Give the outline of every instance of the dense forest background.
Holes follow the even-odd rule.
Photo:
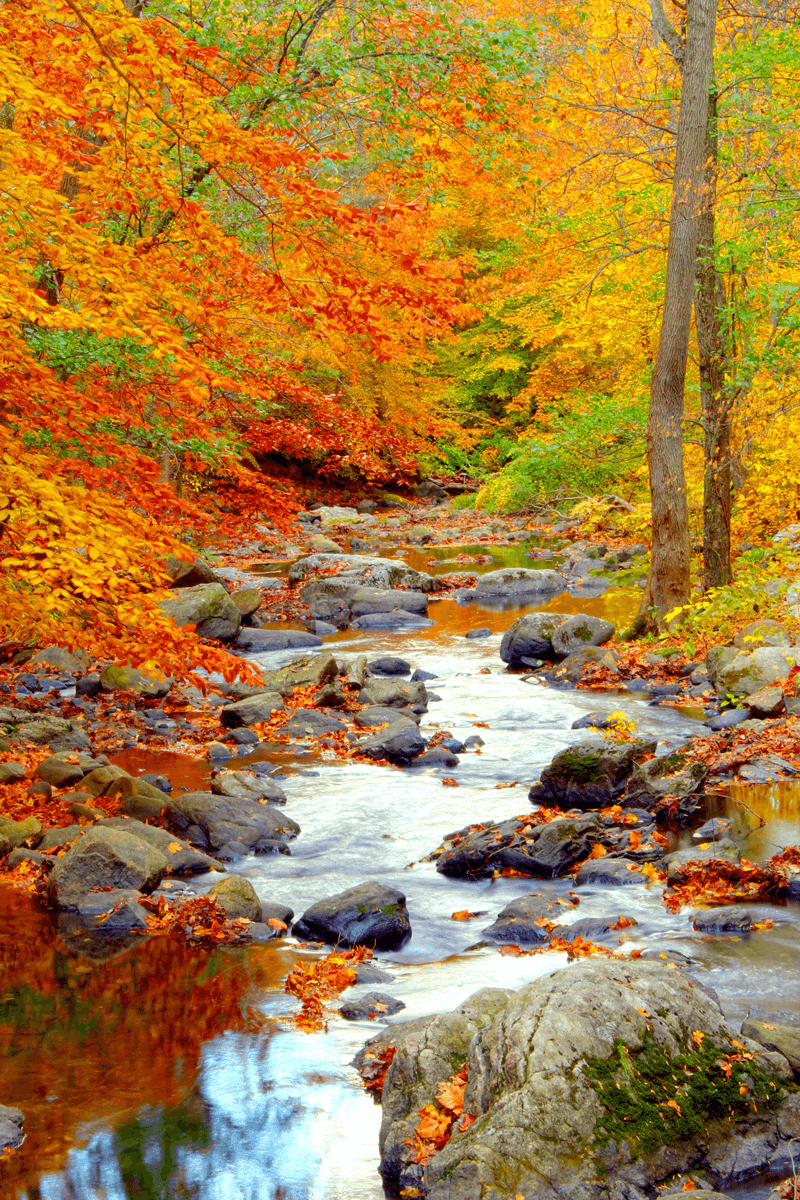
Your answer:
[[[631,536],[649,537],[647,418],[663,304],[687,11],[677,0],[644,6],[520,0],[465,7],[450,0],[327,0],[306,3],[155,0],[11,0],[0,8],[0,162],[2,231],[0,379],[0,603],[8,642],[83,644],[107,652],[179,670],[198,657],[189,635],[166,625],[149,590],[163,580],[164,555],[268,521],[286,527],[309,496],[403,490],[422,475],[468,471],[480,484],[456,502],[490,511],[580,506],[588,519],[616,505]],[[711,458],[733,489],[732,543],[763,540],[800,514],[796,461],[800,299],[798,142],[800,23],[789,3],[723,3],[717,9],[697,270],[713,315],[712,350],[691,326],[682,432],[690,538],[701,543]]]

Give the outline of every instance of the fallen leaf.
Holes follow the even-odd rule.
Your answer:
[[[288,926],[285,922],[275,917],[273,917],[268,919],[266,923],[270,926],[280,931],[286,930]]]
[[[182,847],[180,843],[175,841],[176,842],[170,842],[167,847],[169,853],[174,854],[180,851]]]
[[[460,910],[451,914],[451,919],[454,920],[460,921],[472,919],[478,916],[480,914],[466,910]]]

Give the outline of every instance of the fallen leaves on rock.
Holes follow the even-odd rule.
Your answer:
[[[762,865],[754,864],[743,858],[737,865],[720,858],[708,861],[691,861],[682,865],[673,874],[674,883],[664,892],[664,905],[670,912],[676,912],[684,905],[699,907],[711,907],[728,905],[740,902],[771,901],[786,893],[788,886],[787,875],[773,859]]]
[[[458,1126],[462,1131],[474,1122],[475,1118],[464,1112],[464,1094],[468,1079],[466,1064],[462,1064],[460,1071],[437,1085],[437,1093],[434,1102],[423,1106],[418,1112],[419,1119],[413,1138],[404,1139],[409,1148],[406,1161],[424,1164],[448,1142],[457,1123],[462,1118]]]
[[[297,1027],[310,1033],[327,1028],[329,1010],[326,1003],[355,982],[356,974],[354,966],[372,957],[372,950],[366,947],[355,947],[351,949],[334,950],[325,958],[311,962],[297,964],[285,980],[284,990],[301,1001],[301,1010],[291,1018]]]
[[[396,1053],[396,1046],[387,1046],[378,1050],[365,1052],[362,1058],[358,1068],[366,1090],[375,1097],[380,1099],[388,1069]]]
[[[224,908],[215,895],[206,894],[184,902],[172,902],[162,895],[157,898],[143,897],[140,903],[148,911],[147,930],[151,935],[162,936],[168,935],[193,945],[210,949],[223,944],[238,944],[248,940],[251,922],[244,918],[228,918]]]

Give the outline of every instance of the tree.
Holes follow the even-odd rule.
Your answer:
[[[670,613],[688,603],[690,591],[690,539],[683,455],[684,394],[696,276],[696,262],[700,223],[716,21],[716,0],[687,0],[684,46],[675,45],[674,53],[682,60],[682,79],[672,191],[666,273],[661,329],[652,374],[647,442],[651,500],[652,546],[651,568],[638,620],[640,626],[663,629]],[[658,0],[650,0],[654,26],[662,37],[676,39]]]

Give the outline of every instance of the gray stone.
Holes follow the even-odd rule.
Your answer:
[[[366,666],[366,672],[369,677],[391,677],[409,675],[411,671],[411,664],[398,656],[382,656],[368,662]],[[412,682],[418,681],[412,677]],[[435,676],[427,676],[431,679]]]
[[[779,647],[792,645],[792,639],[791,635],[784,625],[777,621],[770,619],[762,618],[752,622],[734,636],[733,643],[736,648],[749,652],[762,647],[768,646]]]
[[[295,924],[292,932],[297,938],[347,946],[364,945],[381,950],[398,950],[411,938],[411,928],[403,892],[376,882],[364,883],[312,905]]]
[[[226,706],[220,710],[220,721],[223,726],[230,728],[253,725],[268,721],[274,712],[286,710],[282,697],[277,693],[267,693],[258,694]]]
[[[272,919],[281,921],[287,929],[293,918],[295,912],[288,906],[279,902],[271,901],[263,901],[261,905],[261,922],[267,922]]]
[[[259,609],[263,602],[263,598],[260,592],[255,588],[243,588],[231,594],[231,598],[239,613],[242,619],[249,617]]]
[[[564,911],[564,906],[554,897],[531,893],[512,901],[501,910],[493,924],[483,931],[482,940],[503,944],[534,945],[546,943],[550,936],[549,929],[558,922]]]
[[[751,913],[747,910],[738,906],[699,911],[695,916],[693,922],[694,928],[699,932],[707,934],[728,933],[742,933],[751,931],[754,919]]]
[[[426,592],[437,590],[437,582],[429,575],[417,571],[398,560],[363,555],[328,554],[324,555],[312,555],[294,562],[289,569],[289,583],[300,582],[308,576],[334,564],[341,565],[342,571],[337,578],[344,586],[348,582],[356,586],[362,585],[384,589],[399,587]],[[310,603],[304,591],[302,595],[305,602]]]
[[[193,826],[201,831],[211,848],[220,848],[230,841],[237,841],[250,848],[255,847],[260,839],[275,839],[285,841],[293,839],[299,831],[299,826],[277,809],[253,800],[217,796],[207,792],[189,792],[170,798],[167,806],[173,826],[180,832],[188,832]]]
[[[27,720],[19,726],[18,733],[20,742],[43,745],[48,744],[52,745],[60,738],[72,733],[74,728],[71,722],[62,718],[53,716],[44,716]]]
[[[169,876],[202,874],[211,871],[219,871],[220,867],[214,859],[192,847],[188,842],[177,838],[174,834],[162,828],[151,825],[132,817],[119,816],[111,818],[101,818],[95,826],[113,828],[138,838],[156,849],[166,857],[167,863],[165,874]]]
[[[117,663],[108,665],[100,672],[99,679],[102,690],[111,692],[125,690],[130,690],[151,698],[160,698],[167,695],[173,682],[169,679],[159,680],[130,665]]]
[[[45,830],[38,844],[39,851],[45,853],[69,844],[86,832],[86,826],[72,824],[61,828],[52,828]]]
[[[413,760],[413,767],[440,767],[453,768],[459,765],[460,760],[455,753],[441,745],[424,752]]]
[[[168,857],[141,839],[121,830],[95,826],[80,837],[63,858],[58,859],[49,878],[48,891],[51,902],[60,908],[76,908],[81,898],[91,891],[107,887],[128,888],[148,892],[154,889],[169,866]]]
[[[24,842],[29,841],[36,845],[42,832],[42,827],[38,818],[32,816],[20,821],[14,821],[4,816],[0,820],[0,836],[10,848],[22,846]]]
[[[556,677],[576,683],[581,680],[585,668],[590,665],[601,664],[608,668],[609,672],[613,675],[619,674],[614,653],[599,647],[586,647],[570,654],[558,664],[555,673]]]
[[[34,654],[30,661],[30,667],[42,666],[51,668],[57,671],[75,675],[82,674],[87,671],[91,657],[85,650],[77,649],[70,651],[62,647],[53,645],[45,648]]]
[[[254,652],[263,652],[276,650],[301,649],[322,646],[322,639],[316,635],[306,631],[290,629],[285,630],[257,629],[245,628],[240,630],[236,642],[237,647]]]
[[[395,610],[404,610],[411,614],[426,615],[428,610],[428,597],[424,592],[393,590],[385,591],[367,587],[358,587],[352,593],[349,600],[351,618],[361,617],[367,614],[382,613],[389,613]]]
[[[257,894],[251,883],[246,879],[237,875],[226,875],[223,879],[214,883],[209,890],[209,894],[216,896],[229,919],[245,918],[254,922],[261,921],[262,906]]]
[[[240,614],[236,605],[222,584],[212,582],[190,587],[181,588],[172,596],[159,601],[159,608],[180,627],[190,624],[196,624],[196,631],[199,636],[206,636],[204,630],[207,623],[214,621],[214,629],[223,628],[228,632],[212,634],[208,636],[235,636],[240,624]]]
[[[25,779],[25,766],[20,763],[10,761],[0,764],[0,784],[5,784],[19,781]]]
[[[577,614],[567,618],[553,633],[551,640],[553,649],[557,655],[566,657],[589,646],[597,647],[608,641],[614,635],[614,626],[609,622],[594,616],[582,614]]]
[[[646,876],[642,873],[637,864],[627,859],[615,858],[606,855],[598,859],[586,861],[581,866],[575,879],[575,886],[621,886],[644,885],[648,882]]]
[[[554,805],[566,809],[577,807],[582,809],[599,808],[611,803],[624,789],[635,764],[647,754],[655,752],[655,742],[640,741],[619,744],[591,741],[576,744],[557,754],[547,768],[542,772],[540,782],[531,788],[529,796],[532,802],[545,805]]]
[[[765,1013],[758,1005],[751,1008],[740,1030],[743,1035],[770,1050],[776,1051],[785,1057],[794,1071],[800,1074],[800,1017],[797,1013],[777,1012]],[[797,1132],[788,1135],[793,1137],[800,1136],[800,1100],[794,1097],[795,1105]]]
[[[385,706],[369,705],[354,715],[354,721],[356,725],[363,728],[379,726],[407,719],[399,709]]]
[[[731,728],[750,719],[750,712],[749,708],[736,708],[734,709],[727,709],[704,722],[712,731],[719,731],[727,728]]]
[[[384,758],[399,765],[403,765],[411,761],[425,750],[425,742],[416,724],[408,718],[402,718],[367,738],[360,740],[355,744],[358,752],[374,759]]]
[[[393,1015],[406,1007],[402,1001],[385,993],[372,991],[355,1000],[349,1000],[339,1008],[339,1012],[345,1019],[353,1021],[368,1020]]]
[[[169,586],[173,588],[193,588],[204,584],[215,583],[222,586],[222,581],[208,562],[199,557],[191,559],[181,559],[174,556],[167,556],[165,566],[167,575],[170,580]]]
[[[729,696],[748,697],[773,684],[788,677],[793,666],[800,662],[800,647],[764,647],[750,652],[742,652],[717,670],[715,680],[716,693],[722,698]]]
[[[682,799],[697,791],[706,777],[706,769],[698,762],[687,765],[685,755],[676,751],[673,754],[651,759],[635,766],[630,778],[625,798],[626,805],[649,809],[667,795]]]
[[[762,688],[748,697],[748,707],[753,717],[758,718],[772,718],[781,715],[785,710],[785,703],[783,690],[778,686]]]
[[[271,803],[286,804],[286,793],[268,777],[247,770],[233,771],[220,771],[212,780],[210,787],[213,794],[229,797],[242,797],[253,800],[267,800]]]
[[[379,678],[368,678],[358,696],[359,703],[366,705],[375,705],[383,707],[400,708],[410,705],[422,713],[427,709],[427,693],[424,683],[407,681],[395,678]]]
[[[508,567],[477,576],[476,589],[476,600],[489,596],[512,597],[523,595],[538,595],[555,594],[563,591],[566,585],[563,577],[558,572],[548,569],[540,570],[525,568]]]
[[[343,547],[331,539],[321,534],[315,534],[309,540],[310,549],[317,554],[339,554],[343,552]]]
[[[35,773],[36,778],[44,781],[57,788],[68,787],[78,783],[83,779],[85,772],[79,762],[71,762],[59,755],[54,755],[44,760],[38,764]]]
[[[344,722],[313,709],[297,709],[288,722],[286,727],[288,732],[294,737],[306,738],[311,737],[322,737],[347,729]]]
[[[667,886],[674,886],[684,882],[687,873],[686,869],[689,864],[713,862],[719,860],[736,864],[740,861],[740,853],[737,846],[729,840],[721,839],[704,850],[699,847],[678,851],[664,857],[662,864],[667,867]]]
[[[713,1169],[715,1179],[741,1178],[741,1171],[762,1152],[747,1152],[747,1141],[766,1134],[776,1139],[774,1114],[755,1112],[743,1099],[734,1133],[726,1119],[700,1113],[699,1129],[687,1131],[664,1103],[655,1109],[650,1129],[658,1142],[645,1148],[631,1136],[621,1143],[602,1135],[614,1118],[614,1090],[601,1089],[589,1069],[591,1061],[606,1062],[626,1047],[614,1078],[623,1088],[651,1044],[669,1059],[694,1050],[697,1032],[727,1055],[736,1051],[719,1005],[674,968],[653,962],[584,960],[533,982],[516,993],[487,988],[471,997],[453,1012],[392,1028],[390,1044],[397,1048],[382,1092],[381,1171],[390,1189],[405,1182],[407,1139],[413,1139],[420,1108],[434,1102],[440,1081],[448,1079],[458,1063],[466,1062],[468,1081],[463,1108],[477,1119],[430,1158],[418,1180],[430,1200],[495,1200],[519,1194],[530,1200],[582,1200],[603,1195],[637,1200],[656,1183],[690,1167]],[[788,1071],[786,1061],[747,1042],[755,1061],[780,1087]],[[733,1067],[743,1077],[748,1063]],[[678,1105],[682,1080],[674,1085]]]
[[[23,1130],[24,1115],[20,1109],[0,1104],[0,1152],[7,1150],[17,1150],[25,1140]]]
[[[500,657],[505,663],[514,664],[525,658],[533,658],[550,659],[554,657],[552,638],[553,633],[567,618],[566,614],[534,612],[526,614],[515,621],[504,634],[500,646]]]
[[[408,612],[400,608],[386,612],[373,612],[353,619],[351,623],[354,628],[363,629],[418,629],[431,626],[436,622],[412,612]]]
[[[459,831],[448,836],[436,861],[436,868],[439,873],[453,877],[491,875],[508,867],[530,877],[554,878],[564,874],[577,862],[588,855],[601,832],[600,817],[591,816],[563,817],[544,825],[529,825],[519,818],[513,818],[494,824]]]
[[[77,906],[78,915],[90,924],[96,924],[101,927],[104,934],[127,933],[134,931],[145,932],[147,928],[148,913],[139,902],[141,894],[138,890],[130,888],[91,893],[79,899]]]

